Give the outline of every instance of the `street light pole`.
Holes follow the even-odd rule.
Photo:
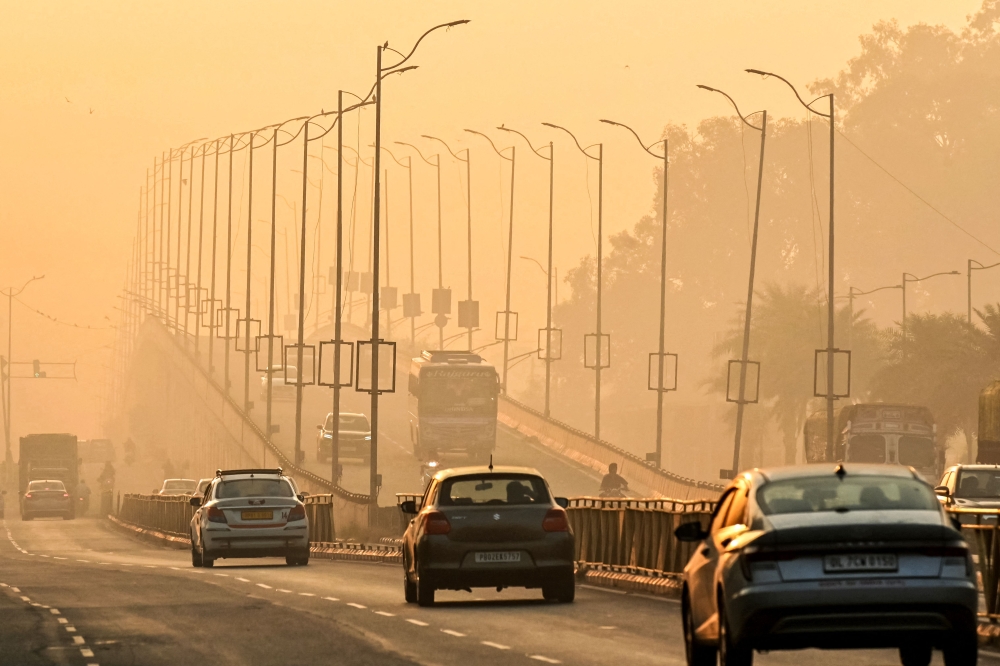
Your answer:
[[[412,197],[413,193],[412,180],[412,159],[407,155],[405,164],[401,161],[386,147],[382,145],[381,149],[386,151],[395,162],[407,170],[408,178],[408,190],[409,204],[408,208],[409,218],[409,256],[410,278],[410,294],[415,293],[414,267],[414,238],[413,215],[413,201]],[[410,317],[411,321],[411,345],[415,346],[415,317]],[[471,298],[471,276],[470,278],[470,300]]]
[[[502,125],[498,129],[517,134],[525,140],[533,153],[549,162],[549,204],[547,250],[547,270],[545,270],[547,282],[546,317],[546,343],[544,415],[546,419],[550,417],[551,374],[552,352],[552,325],[553,303],[552,297],[553,289],[552,277],[553,273],[553,231],[554,209],[554,145],[551,140],[548,144],[548,157],[543,153],[541,148],[536,149],[524,134],[511,128]]]
[[[1000,265],[1000,262],[987,266],[986,266],[975,260],[969,259],[967,263],[968,288],[967,303],[967,320],[971,325],[972,319],[972,270],[986,270]],[[976,267],[972,265],[976,263]]]
[[[740,111],[734,100],[726,92],[702,85],[697,86],[702,89],[721,94],[727,98],[736,111],[742,123],[760,132],[761,138],[759,156],[758,178],[752,239],[746,310],[745,314],[741,361],[739,392],[733,460],[731,471],[734,477],[740,471],[739,461],[744,412],[746,401],[746,386],[752,315],[752,308],[759,227],[759,218],[767,122],[767,110],[762,111],[762,121],[759,127],[750,123]]]
[[[644,144],[638,134],[630,127],[621,123],[609,120],[601,120],[601,122],[621,127],[628,130],[636,138],[643,150],[655,158],[662,159],[662,212],[661,235],[661,271],[659,309],[658,366],[657,391],[657,412],[655,462],[658,468],[662,466],[662,450],[663,406],[664,390],[663,381],[665,353],[665,313],[666,291],[666,269],[668,202],[668,141],[665,137],[659,142],[654,142],[648,145]],[[663,146],[663,155],[658,155],[650,149],[655,145],[662,142]]]
[[[818,97],[807,103],[799,94],[796,88],[786,79],[776,74],[756,69],[746,69],[746,73],[757,74],[765,77],[773,77],[785,83],[793,92],[800,103],[811,112],[821,117],[827,118],[829,123],[829,208],[828,241],[828,322],[826,358],[827,366],[827,387],[826,391],[827,413],[827,441],[828,451],[832,451],[835,434],[834,407],[836,398],[834,392],[834,355],[836,351],[835,344],[835,297],[834,293],[835,275],[835,139],[836,132],[835,115],[835,96],[832,92]],[[825,97],[829,100],[828,114],[813,110],[812,105]]]
[[[575,145],[586,158],[598,161],[598,215],[596,285],[596,326],[595,349],[595,421],[594,436],[596,441],[600,441],[602,361],[602,343],[603,339],[602,322],[603,262],[603,144],[599,143],[583,148],[575,136],[566,128],[543,121],[542,125],[563,131],[573,139]],[[586,151],[596,146],[597,150],[596,157]]]
[[[501,390],[505,396],[508,392],[509,346],[511,334],[510,330],[511,310],[511,283],[513,247],[514,195],[516,155],[516,150],[515,146],[510,147],[511,154],[508,159],[486,134],[466,128],[466,132],[481,136],[486,139],[497,154],[501,159],[510,161],[511,166],[510,179],[509,215],[505,299],[504,324],[503,357],[503,368],[501,384]]]

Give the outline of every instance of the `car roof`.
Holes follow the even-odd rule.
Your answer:
[[[58,483],[62,484],[64,481],[56,479],[36,479],[29,481],[29,485],[32,483]]]
[[[171,478],[163,480],[165,484],[171,482],[186,482],[195,483],[199,482],[195,479],[183,478]]]
[[[821,477],[835,474],[838,468],[842,468],[848,477],[852,475],[877,476],[887,476],[903,478],[915,478],[917,474],[909,467],[892,464],[871,464],[847,462],[843,463],[822,463],[758,469],[753,471],[759,474],[767,481],[773,481],[798,478]]]
[[[441,470],[435,474],[434,478],[440,481],[459,476],[480,475],[491,475],[516,474],[531,475],[541,477],[543,475],[534,468],[514,466],[494,466],[492,469],[487,466],[468,466]]]
[[[1000,465],[994,464],[959,464],[952,467],[952,469],[963,470],[996,470],[1000,469]]]

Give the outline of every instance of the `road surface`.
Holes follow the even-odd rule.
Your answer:
[[[141,541],[98,519],[20,521],[9,513],[0,534],[0,664],[200,665],[369,664],[516,665],[545,664],[683,664],[678,605],[675,601],[584,586],[578,589],[577,603],[567,605],[544,603],[536,590],[440,592],[438,606],[424,609],[403,602],[400,566],[313,560],[308,567],[288,567],[276,560],[221,560],[214,569],[192,569],[188,553]],[[895,651],[836,653],[808,651],[757,655],[756,664],[767,665],[869,666],[899,664]],[[982,655],[981,664],[1000,663],[989,655]]]

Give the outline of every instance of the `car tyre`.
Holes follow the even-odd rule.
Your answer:
[[[682,600],[682,619],[686,658],[688,666],[715,666],[717,662],[717,648],[696,642],[694,621],[690,608],[690,602],[686,591]]]
[[[203,556],[197,549],[194,545],[192,545],[191,552],[192,566],[197,568],[203,566]]]
[[[744,642],[738,641],[731,631],[726,613],[723,598],[718,599],[719,647],[719,666],[752,666],[753,660],[753,650]]]
[[[560,603],[572,603],[575,598],[575,579],[571,571],[566,573],[558,575],[555,580],[542,586],[543,598],[549,601],[556,601]]]
[[[927,644],[912,644],[899,647],[900,659],[902,666],[929,666],[932,659],[932,646]]]
[[[435,601],[435,588],[432,583],[428,580],[426,576],[423,576],[418,579],[417,586],[417,602],[420,607],[429,607],[434,605]]]
[[[404,596],[406,603],[417,603],[418,599],[418,595],[417,586],[410,579],[408,574],[404,568]]]
[[[944,660],[945,666],[975,666],[978,658],[978,638],[975,629],[963,631],[959,634],[948,644],[944,646]]]

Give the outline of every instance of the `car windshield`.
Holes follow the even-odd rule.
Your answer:
[[[853,462],[872,463],[884,463],[886,458],[885,438],[881,435],[857,435],[850,438],[847,453],[846,460]]]
[[[194,480],[178,479],[172,480],[165,480],[163,490],[193,490],[197,488],[198,482]]]
[[[897,459],[900,464],[920,468],[933,467],[935,463],[935,451],[933,439],[927,437],[904,435],[899,438]]]
[[[269,478],[242,479],[224,480],[218,484],[215,497],[219,499],[270,497],[282,497],[289,498],[295,496],[290,484],[283,479]]]
[[[497,383],[495,371],[488,369],[450,368],[444,369],[434,368],[425,370],[420,382],[420,408],[426,414],[485,415],[495,412],[496,406]]]
[[[848,474],[842,478],[836,476],[810,477],[774,481],[760,487],[757,493],[757,502],[764,515],[859,510],[939,510],[939,504],[929,486],[913,478],[877,476],[852,476]]]
[[[33,481],[28,484],[28,491],[41,491],[46,490],[57,491],[61,491],[65,492],[65,487],[63,481],[53,480],[41,480],[37,481]]]
[[[976,470],[962,469],[959,473],[955,496],[961,498],[1000,498],[1000,468],[994,469]]]
[[[339,419],[340,423],[340,430],[349,431],[370,431],[370,426],[367,417],[363,415],[349,414],[341,414]]]
[[[479,505],[516,505],[550,503],[550,499],[546,486],[541,478],[528,475],[515,475],[487,474],[480,476],[466,476],[449,479],[443,482],[439,497],[439,504],[446,506]]]

